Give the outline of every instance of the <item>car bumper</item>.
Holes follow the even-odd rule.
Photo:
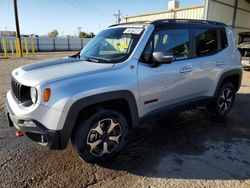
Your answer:
[[[249,69],[250,67],[250,58],[244,58],[244,60],[243,58],[241,62],[244,69]]]
[[[60,131],[50,130],[48,129],[38,121],[32,119],[20,117],[14,114],[11,108],[7,102],[5,105],[5,110],[8,122],[9,122],[9,126],[13,126],[18,130],[23,132],[28,137],[32,140],[44,146],[46,146],[50,149],[62,149],[66,148],[61,146],[61,135]]]

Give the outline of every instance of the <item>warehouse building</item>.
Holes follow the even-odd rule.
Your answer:
[[[168,9],[163,11],[143,14],[129,16],[125,17],[125,22],[144,21],[152,21],[160,19],[200,19],[217,21],[222,22],[228,25],[234,27],[236,35],[240,32],[250,32],[250,0],[204,0],[204,4],[196,6],[186,7],[180,9],[178,0],[169,0],[168,3]]]
[[[169,1],[168,5],[168,9],[165,11],[156,12],[143,14],[136,15],[124,17],[126,22],[145,21],[152,21],[162,19],[203,19],[204,17],[204,5],[192,6],[183,8],[179,8],[179,2],[177,1]]]

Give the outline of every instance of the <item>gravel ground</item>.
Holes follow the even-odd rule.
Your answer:
[[[22,65],[44,59],[65,56],[74,52],[69,53],[43,53],[39,54],[34,58],[20,58],[0,59],[0,179],[0,187],[120,187],[178,187],[182,188],[189,187],[237,187],[250,188],[250,182],[250,72],[244,72],[244,77],[241,89],[237,95],[236,102],[233,110],[225,120],[219,120],[202,108],[184,112],[169,118],[145,124],[131,131],[125,148],[112,161],[99,165],[89,164],[80,160],[70,144],[65,151],[50,151],[32,142],[27,137],[16,138],[14,128],[8,128],[3,110],[3,106],[7,90],[10,88],[10,74],[13,69]]]

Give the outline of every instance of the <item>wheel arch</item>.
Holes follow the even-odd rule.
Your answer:
[[[120,101],[126,102],[128,108],[129,114],[124,118],[130,118],[127,122],[131,124],[131,128],[135,127],[139,125],[139,121],[137,105],[135,97],[131,91],[125,90],[121,90],[119,91],[115,91],[103,93],[83,98],[78,100],[72,104],[67,114],[66,120],[65,120],[63,128],[61,131],[61,148],[66,148],[67,145],[75,127],[80,113],[85,109],[94,105],[99,106],[97,105],[110,104],[109,102]]]
[[[224,83],[228,82],[232,83],[235,87],[236,91],[238,91],[241,85],[242,77],[242,69],[232,69],[234,70],[230,70],[223,73],[220,78],[218,82],[217,87],[214,94],[214,97],[216,97],[219,91],[219,90]]]

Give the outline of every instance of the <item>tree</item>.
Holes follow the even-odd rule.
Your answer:
[[[56,30],[54,30],[50,32],[49,31],[48,36],[51,38],[56,38],[58,35],[58,31]]]
[[[87,38],[88,34],[84,32],[81,31],[79,34],[79,38]]]
[[[89,36],[91,38],[95,37],[95,35],[92,31],[91,33],[90,31]]]
[[[79,33],[79,38],[92,38],[96,35],[92,32],[88,33],[82,32]]]

